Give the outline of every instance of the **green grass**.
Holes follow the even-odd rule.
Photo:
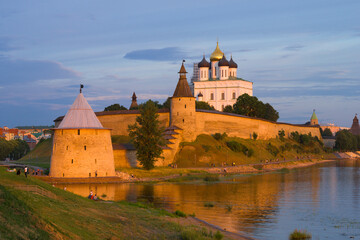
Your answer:
[[[129,175],[133,174],[135,177],[140,178],[159,178],[167,176],[174,175],[184,176],[188,174],[200,173],[204,173],[206,172],[201,170],[187,169],[176,168],[166,167],[156,167],[156,168],[149,170],[145,170],[141,168],[119,168],[115,170],[123,172],[130,174]]]
[[[307,240],[312,238],[311,234],[304,230],[305,231],[295,229],[289,236],[289,240]]]
[[[212,237],[205,235],[200,227],[191,225],[182,225],[176,222],[174,215],[164,210],[154,208],[149,204],[141,203],[94,201],[51,186],[51,185],[32,177],[17,176],[15,173],[6,172],[4,168],[0,168],[0,239],[111,239],[181,239],[182,236],[190,233],[200,239],[212,239]],[[54,194],[56,198],[52,198],[11,187],[17,185],[36,185]]]
[[[29,165],[36,166],[44,168],[49,168],[50,166],[50,162],[52,147],[52,139],[46,139],[46,140],[36,145],[36,147],[26,155],[22,158],[15,162],[17,162],[23,164],[27,164]]]
[[[230,167],[234,162],[236,165],[258,163],[264,163],[264,159],[279,159],[279,161],[285,160],[295,159],[299,156],[306,156],[310,155],[319,159],[323,156],[326,158],[333,154],[328,154],[321,150],[320,144],[317,142],[310,146],[304,146],[291,139],[285,139],[282,142],[280,139],[260,140],[245,139],[233,137],[225,137],[221,140],[216,140],[213,136],[201,134],[197,137],[194,142],[182,142],[178,152],[175,157],[175,161],[179,167],[209,167],[213,164],[218,167],[223,166],[222,164],[225,163]],[[234,151],[234,146],[241,146],[241,149],[252,149],[251,153],[244,154],[244,151]],[[274,156],[276,151],[276,157]]]

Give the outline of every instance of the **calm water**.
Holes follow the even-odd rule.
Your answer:
[[[87,197],[91,189],[100,196],[106,194],[105,199],[112,200],[145,201],[153,202],[157,206],[174,211],[178,209],[189,214],[194,213],[199,218],[226,229],[259,239],[288,239],[289,234],[295,229],[305,229],[312,234],[313,239],[351,239],[360,239],[360,160],[343,160],[305,168],[293,170],[288,173],[272,173],[234,178],[216,183],[171,183],[149,184],[91,184],[67,185],[67,190]],[[213,203],[215,207],[205,207],[204,203]],[[227,209],[232,206],[231,212]],[[57,186],[62,188],[63,184]]]

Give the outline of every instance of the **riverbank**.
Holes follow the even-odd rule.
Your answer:
[[[192,218],[181,218],[174,214],[161,209],[157,209],[141,203],[94,201],[54,187],[31,176],[18,176],[14,173],[8,172],[0,166],[0,239],[7,239],[106,239],[214,239],[217,229],[199,224]],[[219,231],[218,236],[224,235],[224,239],[247,239],[240,236],[233,236],[229,233]]]

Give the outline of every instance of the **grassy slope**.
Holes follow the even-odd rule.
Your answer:
[[[50,167],[50,160],[52,148],[52,139],[46,139],[46,140],[36,145],[36,147],[29,153],[18,161],[18,162],[41,167],[48,168]]]
[[[176,161],[179,167],[190,167],[196,165],[198,167],[208,167],[214,162],[218,167],[223,162],[227,162],[230,166],[233,161],[237,165],[242,164],[257,163],[266,159],[275,159],[284,160],[284,156],[286,160],[296,159],[297,156],[309,156],[316,158],[326,157],[330,155],[323,152],[319,143],[316,143],[312,146],[306,147],[302,146],[304,151],[311,152],[317,147],[321,151],[317,154],[311,153],[298,153],[296,149],[292,149],[287,151],[281,152],[275,157],[266,149],[268,144],[275,146],[280,150],[280,146],[284,145],[287,143],[301,147],[299,144],[292,140],[288,139],[281,141],[279,139],[261,140],[255,140],[236,138],[231,138],[227,137],[223,140],[220,141],[216,140],[210,135],[199,135],[194,142],[184,142],[176,156]],[[244,145],[248,148],[254,150],[253,156],[249,157],[245,156],[242,152],[234,152],[226,146],[226,141],[236,141]]]
[[[192,225],[179,225],[174,215],[168,213],[163,210],[155,209],[142,204],[132,204],[125,202],[107,202],[90,200],[62,190],[36,179],[31,177],[18,176],[14,173],[7,173],[4,168],[0,168],[0,239],[79,239],[183,239],[187,236],[194,236],[194,239],[212,239],[208,231]],[[51,198],[25,191],[18,190],[10,186],[27,185],[37,185],[55,194],[57,198]]]

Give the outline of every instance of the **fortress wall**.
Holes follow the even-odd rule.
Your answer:
[[[297,131],[301,134],[306,134],[310,133],[314,136],[318,136],[320,139],[320,132],[318,127],[314,127],[288,124],[278,123],[257,119],[218,113],[196,111],[196,135],[204,134],[208,134],[221,133],[226,132],[229,136],[234,137],[238,137],[247,139],[251,138],[252,134],[255,132],[257,133],[259,139],[266,139],[275,138],[278,134],[278,130],[285,130],[285,137],[289,136],[291,132]]]
[[[115,168],[123,168],[136,167],[140,167],[140,166],[137,160],[136,154],[136,150],[124,149],[114,149],[114,160]]]
[[[141,115],[139,113],[137,114],[125,114],[103,115],[99,115],[97,116],[102,125],[106,128],[110,128],[112,130],[111,133],[113,135],[128,135],[128,125],[133,124],[136,122],[136,117]],[[164,127],[164,128],[169,126],[170,117],[168,112],[166,113],[158,113],[159,115],[160,126]]]
[[[78,129],[55,129],[54,136],[51,160],[50,177],[63,177],[67,178],[86,177],[95,177],[95,171],[97,171],[97,177],[115,176],[113,151],[110,134],[110,130],[106,129],[80,129],[80,135],[78,135]]]

